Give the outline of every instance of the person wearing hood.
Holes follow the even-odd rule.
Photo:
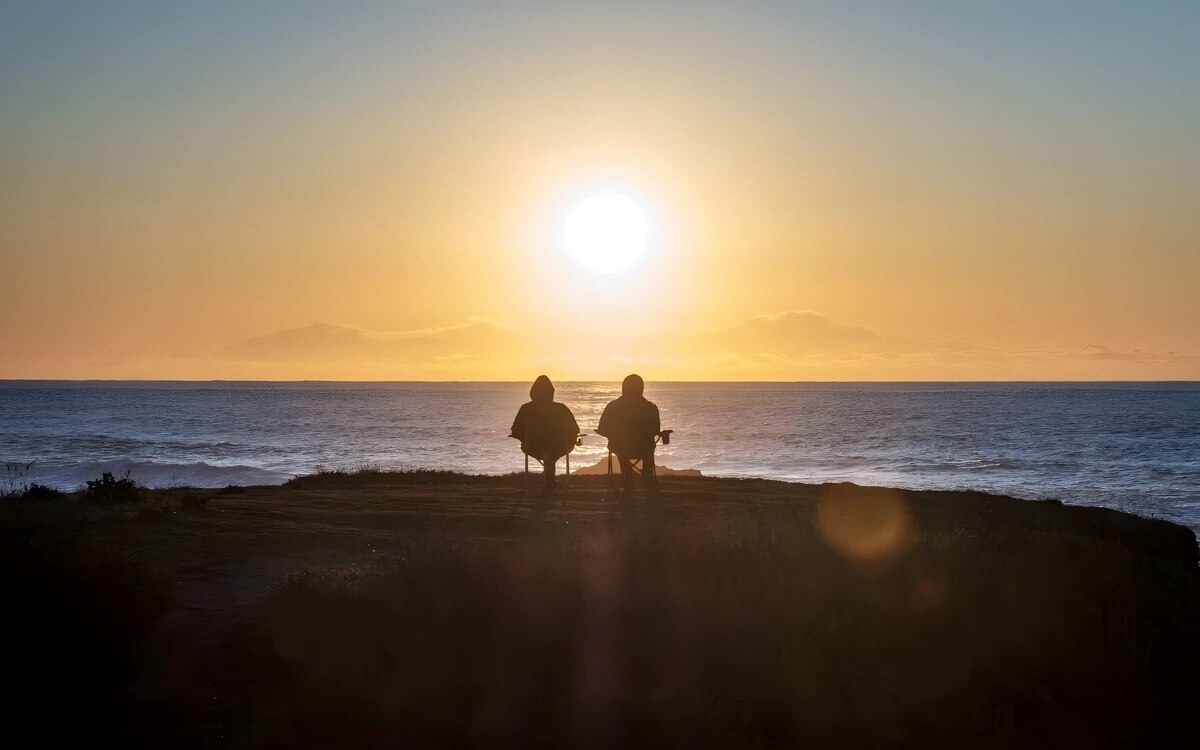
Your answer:
[[[541,461],[544,468],[545,487],[548,491],[553,489],[555,484],[555,462],[573,450],[579,431],[578,425],[571,411],[566,405],[554,401],[555,388],[547,375],[540,375],[534,382],[530,390],[530,401],[521,406],[513,423],[510,436],[521,441],[521,448],[524,453]]]
[[[661,431],[660,414],[657,406],[644,397],[644,381],[639,375],[631,374],[625,378],[622,384],[622,396],[607,404],[600,418],[597,433],[608,438],[609,449],[618,457],[627,493],[632,491],[634,470],[633,461],[642,461],[644,481],[652,487],[656,485],[654,462],[655,441]]]

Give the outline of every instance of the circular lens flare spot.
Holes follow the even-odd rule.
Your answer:
[[[645,252],[648,240],[648,223],[645,213],[637,203],[625,194],[613,192],[591,195],[581,200],[571,208],[566,217],[563,228],[563,240],[565,248],[574,260],[590,270],[602,273],[613,273],[627,269],[639,260]]]
[[[818,528],[827,545],[844,556],[857,562],[870,563],[890,556],[898,550],[908,535],[910,520],[905,500],[898,492],[881,489],[870,489],[849,486],[832,488],[820,498],[818,510]]]

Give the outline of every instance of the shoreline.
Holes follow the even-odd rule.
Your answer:
[[[1199,391],[1189,385],[901,385],[677,384],[662,382],[653,395],[669,425],[683,428],[658,460],[671,467],[695,468],[710,476],[753,476],[803,482],[846,481],[911,489],[962,489],[1109,507],[1183,523],[1200,533],[1200,442],[1193,426],[1200,411]],[[39,461],[29,479],[69,490],[110,470],[118,474],[132,465],[134,479],[153,487],[275,484],[318,469],[444,467],[469,472],[509,472],[522,466],[519,449],[506,435],[514,408],[526,398],[527,384],[474,383],[441,385],[411,384],[326,387],[322,385],[133,387],[12,386],[0,392],[0,411],[11,414],[9,459],[55,459],[54,466]],[[591,431],[613,386],[563,383],[559,400],[572,406],[584,431]],[[572,464],[593,464],[603,456],[603,440],[589,436]],[[135,458],[144,462],[101,465]]]
[[[293,473],[244,464],[221,465],[208,463],[180,464],[115,460],[73,464],[69,467],[82,478],[69,481],[33,481],[69,495],[84,491],[87,480],[99,478],[104,471],[110,471],[117,477],[141,467],[151,466],[160,471],[180,471],[167,480],[143,482],[136,472],[130,477],[147,491],[195,490],[200,491],[218,490],[226,487],[259,488],[278,488],[308,477],[327,473],[349,475],[363,472],[385,475],[403,475],[409,473],[441,473],[472,478],[496,478],[520,476],[521,471],[478,473],[435,467],[418,467],[402,469],[383,469],[368,465],[345,469],[321,469],[308,473]],[[1200,540],[1200,526],[1194,527],[1183,520],[1162,514],[1142,513],[1117,507],[1104,502],[1086,503],[1068,493],[1051,491],[1020,493],[976,485],[927,486],[920,482],[879,484],[852,479],[833,478],[822,480],[719,473],[709,474],[693,468],[678,469],[661,465],[657,468],[662,477],[682,476],[715,480],[776,482],[790,485],[817,486],[825,484],[851,484],[862,487],[877,487],[912,493],[950,493],[989,495],[1027,502],[1056,502],[1073,507],[1106,509],[1144,519],[1160,521],[1187,528]],[[602,455],[594,464],[572,464],[572,477],[603,476],[605,459]],[[223,479],[189,482],[185,477],[195,477],[198,471],[219,474]],[[14,480],[10,469],[9,489],[18,489],[22,482]],[[261,481],[266,475],[275,475],[276,481]],[[227,482],[227,478],[251,480]],[[561,461],[558,476],[563,477]]]
[[[1200,545],[1193,530],[1183,523],[1102,506],[1065,502],[1057,498],[1026,498],[978,489],[933,489],[837,482],[807,482],[756,477],[700,475],[698,470],[675,470],[659,466],[666,510],[673,496],[693,505],[702,497],[716,497],[727,503],[730,494],[744,493],[749,509],[761,502],[772,508],[785,501],[798,504],[792,509],[812,512],[825,494],[853,492],[894,496],[907,521],[932,520],[939,515],[986,516],[992,521],[1044,527],[1048,522],[1057,529],[1084,528],[1118,539],[1127,532],[1138,538],[1159,533],[1178,537],[1175,543],[1193,549],[1184,556],[1200,565]],[[165,487],[137,486],[142,501],[171,503],[179,500],[191,507],[218,507],[243,498],[257,498],[301,513],[304,498],[296,492],[321,491],[323,500],[341,495],[349,505],[341,510],[353,511],[356,503],[400,502],[410,494],[449,488],[459,493],[475,490],[497,491],[503,498],[527,501],[540,495],[535,488],[541,476],[531,472],[528,493],[522,491],[523,477],[521,471],[502,474],[474,474],[442,469],[383,470],[366,468],[345,471],[331,470],[299,475],[275,484],[229,485],[221,487],[199,487],[182,484]],[[608,512],[623,501],[619,481],[615,482],[615,503],[609,502],[602,461],[572,475],[569,482],[559,473],[559,488],[550,499],[560,507],[593,505],[592,510]],[[61,492],[61,503],[88,505],[84,486]],[[109,511],[122,512],[122,504],[100,505]],[[652,502],[638,490],[632,501]],[[1186,532],[1192,539],[1179,542],[1179,532]],[[469,510],[469,498],[457,509]]]

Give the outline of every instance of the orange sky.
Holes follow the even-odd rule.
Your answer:
[[[560,379],[616,379],[632,368],[658,379],[888,380],[1200,379],[1200,123],[1197,13],[1078,8],[1079,14],[997,7],[851,13],[834,4],[801,12],[779,3],[697,11],[667,3],[649,11],[565,4],[554,11],[447,5],[423,9],[105,9],[69,3],[7,13],[0,63],[0,165],[6,189],[0,212],[5,294],[0,295],[0,378],[526,379],[542,371]],[[571,262],[559,238],[564,213],[580,195],[616,187],[643,205],[653,230],[645,259],[626,272],[602,277]]]

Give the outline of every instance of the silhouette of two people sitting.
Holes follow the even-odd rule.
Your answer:
[[[608,439],[609,450],[618,457],[626,494],[632,493],[635,473],[635,465],[640,461],[642,477],[647,486],[653,490],[657,490],[657,478],[655,472],[654,455],[657,438],[662,434],[659,409],[655,404],[644,397],[644,381],[639,375],[631,374],[622,381],[622,395],[608,404],[603,411],[596,432]]]
[[[644,381],[639,375],[631,374],[622,382],[622,395],[605,406],[596,432],[608,439],[609,450],[617,456],[626,493],[631,493],[639,465],[644,482],[652,489],[658,489],[654,457],[657,439],[661,437],[666,442],[671,431],[662,431],[658,407],[644,397]],[[556,461],[571,452],[578,443],[579,426],[568,406],[554,400],[555,387],[547,376],[540,374],[530,389],[530,401],[521,406],[512,425],[510,436],[521,441],[522,452],[542,463],[545,490],[552,491],[555,487]]]
[[[564,404],[554,401],[555,388],[547,376],[540,374],[530,389],[530,401],[521,406],[513,423],[510,436],[520,440],[522,451],[542,463],[545,491],[553,491],[555,484],[555,465],[557,460],[568,454],[575,446],[579,433],[578,425],[570,409]]]

